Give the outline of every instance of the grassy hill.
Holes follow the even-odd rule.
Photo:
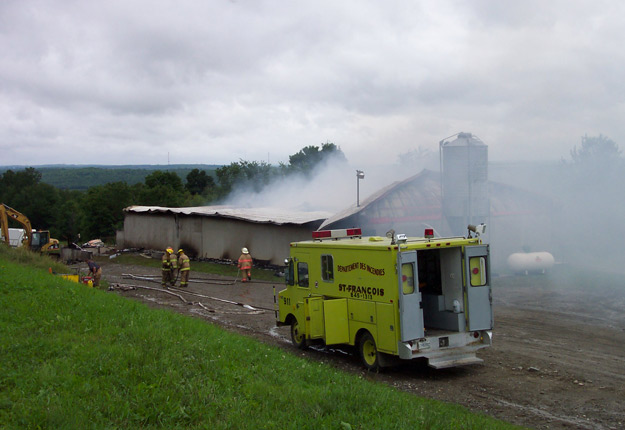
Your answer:
[[[470,411],[460,406],[420,398],[339,370],[319,362],[308,360],[250,338],[231,333],[198,318],[191,318],[165,310],[152,309],[141,303],[104,291],[67,281],[42,269],[50,261],[18,263],[13,250],[0,245],[0,429],[40,428],[98,428],[325,429],[398,429],[409,428],[432,429],[511,429],[516,427]]]
[[[217,165],[196,164],[198,165],[128,165],[118,166],[76,165],[56,165],[32,166],[42,174],[42,182],[49,184],[61,189],[76,190],[85,190],[92,186],[101,185],[112,182],[125,182],[130,185],[143,182],[146,176],[157,170],[175,172],[184,182],[189,172],[194,169],[204,170],[210,175],[214,175],[214,170],[221,166]],[[5,166],[0,168],[0,174],[10,169],[15,171],[24,169],[30,166]]]

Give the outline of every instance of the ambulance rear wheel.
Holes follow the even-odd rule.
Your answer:
[[[307,345],[306,344],[305,334],[301,331],[300,326],[297,319],[293,318],[291,322],[291,337],[293,345],[300,349],[305,349]]]
[[[377,371],[379,368],[379,355],[375,341],[373,337],[369,332],[365,332],[360,338],[359,345],[359,351],[361,359],[364,365],[368,370]]]

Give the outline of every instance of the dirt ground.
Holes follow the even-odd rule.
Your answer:
[[[325,362],[333,366],[420,396],[460,404],[476,412],[480,412],[505,421],[537,429],[625,429],[625,286],[620,275],[606,275],[604,279],[577,277],[568,279],[556,274],[520,276],[493,276],[495,320],[493,347],[479,351],[483,364],[436,371],[420,362],[412,362],[375,374],[367,373],[349,349],[317,348],[301,352],[291,345],[288,328],[275,327],[273,288],[283,289],[283,280],[277,277],[275,283],[265,282],[240,283],[231,278],[213,276],[191,272],[191,284],[187,290],[170,289],[178,296],[161,291],[159,270],[142,267],[103,263],[103,276],[110,284],[143,287],[129,290],[114,288],[115,293],[153,305],[196,316],[300,355]],[[567,273],[566,267],[553,272]],[[160,281],[151,283],[149,276]]]

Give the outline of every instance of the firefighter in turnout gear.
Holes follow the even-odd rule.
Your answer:
[[[184,253],[183,249],[178,249],[178,264],[180,276],[180,287],[183,288],[188,287],[189,276],[190,268],[190,261],[188,256]]]
[[[171,285],[173,288],[176,284],[178,272],[178,260],[174,251],[172,248],[168,248],[172,250],[169,254],[170,263],[171,269]]]
[[[242,278],[242,282],[247,282],[248,280],[252,281],[251,280],[252,256],[250,254],[247,248],[243,247],[242,249],[242,253],[238,260],[238,266],[241,271]]]
[[[174,281],[172,274],[171,263],[171,258],[174,250],[170,247],[168,247],[162,257],[162,287],[166,288],[168,284]]]

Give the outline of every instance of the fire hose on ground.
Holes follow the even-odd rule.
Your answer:
[[[202,283],[220,285],[233,285],[237,282],[239,274],[238,270],[237,277],[232,281],[219,281],[212,279],[205,279],[201,280],[189,279],[188,282],[191,283]],[[127,278],[146,281],[151,282],[160,282],[159,277],[151,275],[139,275],[127,274],[123,273],[121,277]],[[178,280],[179,273],[178,273],[174,282]]]
[[[190,302],[183,297],[180,293],[187,295],[198,297],[220,302],[242,307],[251,311],[245,314],[260,314],[266,311],[272,311],[273,309],[266,308],[257,306],[253,306],[243,303],[217,297],[209,296],[191,291],[168,287],[164,289],[137,285],[115,284],[113,289],[120,289],[124,290],[134,288],[139,288],[162,292],[173,295],[179,298],[179,299],[187,304],[196,304],[208,311],[212,312],[216,312],[216,310],[212,310],[206,307],[200,302]],[[150,282],[159,282],[158,278],[149,275],[143,276],[139,276],[131,274],[122,274],[122,277]],[[208,282],[211,283],[215,283],[219,285],[232,285],[231,281],[227,283],[219,282]],[[198,283],[208,283],[201,281],[192,281]]]
[[[197,305],[209,312],[227,314],[238,314],[255,315],[265,313],[268,309],[260,307],[255,307],[242,303],[219,298],[212,297],[186,291],[177,290],[184,294],[202,297],[212,300],[218,301],[242,307],[250,311],[239,312],[235,311],[227,311],[210,308],[198,301],[196,302],[187,300],[183,295],[176,292],[169,288],[163,289],[139,285],[119,284],[112,284],[108,287],[110,291],[118,290],[127,291],[137,289],[143,289],[155,291],[168,294],[176,297],[184,303],[188,305]]]

